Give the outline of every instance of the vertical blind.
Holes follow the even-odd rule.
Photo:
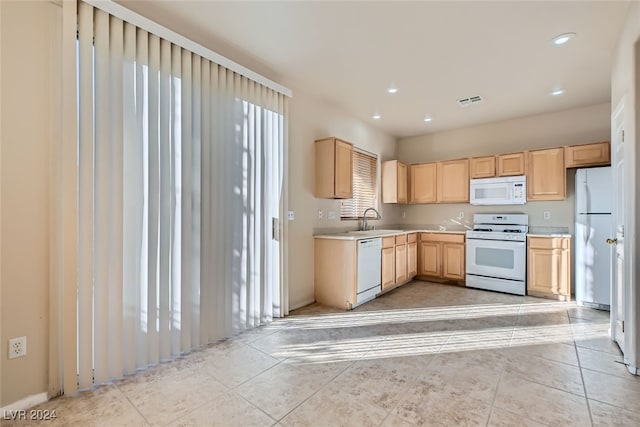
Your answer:
[[[341,203],[340,213],[341,219],[355,219],[362,218],[364,210],[370,207],[377,208],[377,156],[354,149],[353,162],[353,198],[344,200]],[[366,216],[375,218],[376,216],[374,212],[370,211]]]
[[[286,97],[168,41],[80,1],[78,8],[78,135],[79,175],[78,216],[78,380],[80,390],[113,379],[280,316],[280,247],[277,234],[283,189],[283,151],[288,106]]]

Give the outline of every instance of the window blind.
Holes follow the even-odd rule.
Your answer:
[[[78,9],[78,188],[77,367],[64,371],[65,383],[86,389],[183,354],[195,348],[282,316],[280,236],[274,233],[280,226],[288,104],[286,96],[82,1]],[[65,394],[74,394],[74,386],[64,390]]]
[[[361,219],[365,209],[371,207],[377,208],[378,199],[377,194],[377,156],[354,149],[353,162],[353,198],[349,199],[343,200],[340,211],[341,219]],[[366,217],[375,218],[375,212],[369,212]]]

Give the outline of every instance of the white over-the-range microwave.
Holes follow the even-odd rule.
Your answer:
[[[470,179],[470,204],[475,205],[517,205],[526,203],[526,176],[510,176],[505,177],[474,179]]]

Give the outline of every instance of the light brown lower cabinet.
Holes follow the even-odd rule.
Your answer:
[[[418,251],[417,246],[416,235],[414,232],[413,236],[413,240],[409,240],[407,244],[407,274],[409,279],[413,279],[418,273],[418,267],[417,269],[418,261]],[[411,235],[409,235],[409,239],[411,239]]]
[[[381,277],[381,281],[382,291],[385,291],[394,287],[395,287],[395,281],[396,277],[395,268],[396,261],[395,252],[395,245],[390,247],[384,248],[382,250],[382,260]]]
[[[571,288],[570,284],[571,264],[570,237],[529,237],[527,244],[528,249],[527,270],[527,291],[529,295],[568,301],[571,299]]]
[[[395,269],[396,273],[395,276],[395,280],[396,284],[401,284],[407,281],[407,248],[406,235],[400,235],[395,237]]]
[[[450,233],[420,233],[419,263],[418,270],[420,276],[459,281],[465,281],[465,238],[464,234]]]
[[[394,236],[384,237],[382,245],[382,291],[384,292],[407,283],[417,275],[417,233],[412,233]]]

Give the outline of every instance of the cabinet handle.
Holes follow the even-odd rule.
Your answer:
[[[607,240],[606,238],[606,243],[612,245],[613,245],[617,244],[617,238],[611,239],[612,238],[608,238]]]

